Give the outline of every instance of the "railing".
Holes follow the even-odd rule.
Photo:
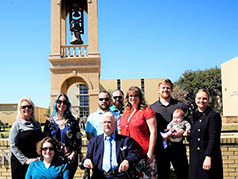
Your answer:
[[[62,45],[61,48],[61,57],[64,58],[79,57],[87,57],[88,55],[88,45]]]
[[[6,154],[4,150],[1,150],[2,158],[2,163],[0,164],[4,165],[5,163],[5,158],[8,162],[9,163],[10,163],[10,159],[8,155]]]

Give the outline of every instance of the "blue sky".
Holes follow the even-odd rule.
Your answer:
[[[203,70],[217,66],[237,56],[238,56],[238,15],[237,10],[238,4],[238,0],[150,0],[146,1],[142,0],[98,0],[98,21],[99,51],[101,55],[101,79],[148,78],[169,78],[175,81],[187,70]],[[0,21],[1,25],[0,32],[0,50],[1,54],[0,77],[1,82],[0,97],[0,103],[16,103],[23,96],[28,96],[33,99],[37,106],[48,107],[50,102],[50,73],[49,69],[50,37],[50,0],[42,0],[38,1],[26,0],[21,1],[17,0],[5,0],[1,2],[0,11]]]

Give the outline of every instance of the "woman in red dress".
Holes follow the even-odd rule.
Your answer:
[[[156,121],[153,110],[149,107],[147,105],[145,102],[144,96],[140,88],[135,86],[131,86],[127,92],[125,100],[125,110],[122,117],[120,121],[121,134],[132,137],[140,146],[142,149],[140,152],[142,159],[137,165],[136,167],[138,170],[143,172],[139,172],[139,178],[156,178],[157,173],[156,168],[156,164],[154,154],[157,133],[156,130]]]

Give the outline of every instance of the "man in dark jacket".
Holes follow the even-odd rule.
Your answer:
[[[88,145],[88,151],[86,157],[83,162],[83,166],[86,168],[93,168],[93,173],[92,178],[109,178],[122,179],[133,178],[130,174],[129,169],[133,168],[134,163],[140,160],[140,157],[135,146],[135,141],[131,138],[126,136],[120,135],[115,132],[116,127],[116,123],[115,116],[110,112],[106,112],[103,116],[101,123],[102,127],[104,133],[91,139]]]
[[[172,119],[173,112],[177,109],[182,109],[186,114],[187,110],[187,106],[183,103],[171,97],[173,86],[172,82],[168,79],[166,79],[161,81],[158,85],[158,89],[160,97],[158,101],[151,105],[151,107],[154,111],[156,116],[157,124],[157,139],[156,150],[157,170],[159,179],[170,179],[170,162],[172,163],[175,170],[176,175],[178,179],[187,179],[188,171],[188,163],[186,153],[186,149],[182,141],[180,142],[168,142],[168,145],[165,149],[163,146],[163,139],[159,132],[164,132],[168,124]],[[181,137],[184,132],[182,128],[174,134],[173,132],[173,137]]]

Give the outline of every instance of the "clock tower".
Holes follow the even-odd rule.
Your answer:
[[[76,83],[79,83],[87,86],[89,99],[89,109],[91,112],[97,110],[97,96],[99,92],[100,67],[101,61],[100,55],[98,48],[97,5],[97,0],[51,0],[51,48],[49,57],[51,77],[51,87],[50,91],[51,105],[52,110],[54,100],[58,94],[62,93],[66,94],[70,86]],[[87,16],[87,23],[86,19]]]

